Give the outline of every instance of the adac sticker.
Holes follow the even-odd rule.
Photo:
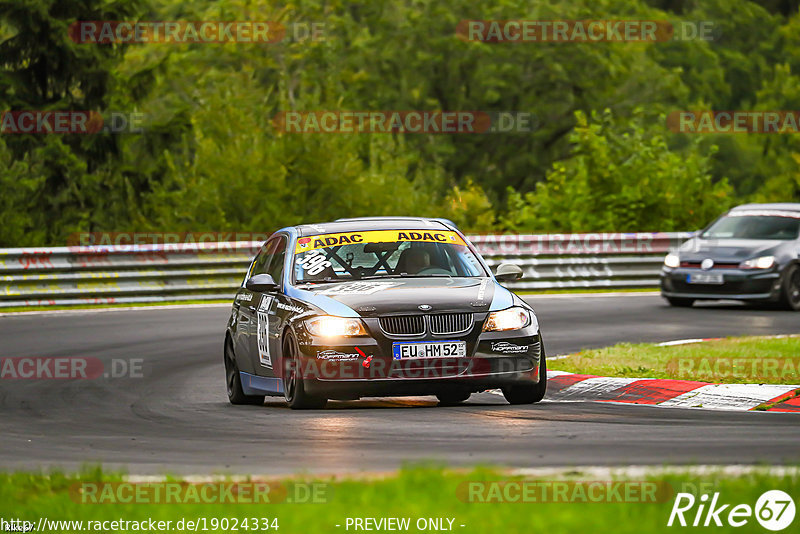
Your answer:
[[[353,244],[407,241],[445,243],[463,246],[467,245],[457,232],[446,231],[408,230],[382,230],[378,231],[356,232],[311,236],[298,238],[295,253],[299,253],[322,248]]]

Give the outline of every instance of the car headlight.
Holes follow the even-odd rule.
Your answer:
[[[331,316],[317,316],[305,321],[305,325],[308,331],[313,335],[324,337],[334,337],[363,336],[368,335],[360,319]]]
[[[774,256],[765,256],[745,261],[740,264],[740,269],[769,269],[775,264],[775,260]]]
[[[483,327],[483,332],[496,331],[502,331],[522,329],[530,324],[531,320],[529,311],[521,307],[516,306],[507,309],[490,313]]]
[[[672,268],[676,268],[680,266],[680,259],[678,255],[674,253],[670,253],[665,256],[664,262],[664,266]]]

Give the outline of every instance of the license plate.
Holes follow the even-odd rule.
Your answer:
[[[398,360],[412,358],[434,358],[457,357],[466,357],[466,343],[463,341],[446,341],[442,342],[427,342],[405,343],[394,343],[392,347],[393,351],[393,359]]]
[[[687,275],[687,283],[692,284],[723,284],[724,282],[723,274],[719,273],[695,273]]]

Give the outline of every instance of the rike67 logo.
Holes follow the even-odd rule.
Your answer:
[[[692,493],[677,493],[667,525],[702,527],[729,525],[733,527],[741,527],[747,524],[755,517],[756,521],[764,528],[771,531],[782,531],[792,524],[796,514],[795,504],[791,496],[781,490],[771,490],[762,494],[756,502],[754,507],[747,504],[734,504],[720,502],[720,492],[715,492],[709,502],[709,494],[702,494],[698,500]]]

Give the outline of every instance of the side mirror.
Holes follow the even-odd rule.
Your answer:
[[[258,274],[251,277],[246,281],[245,287],[252,292],[269,292],[277,290],[278,286],[275,282],[270,274],[264,273],[262,274]]]
[[[523,271],[518,265],[509,263],[503,263],[498,266],[496,270],[495,277],[499,282],[509,282],[521,279],[523,275]]]

